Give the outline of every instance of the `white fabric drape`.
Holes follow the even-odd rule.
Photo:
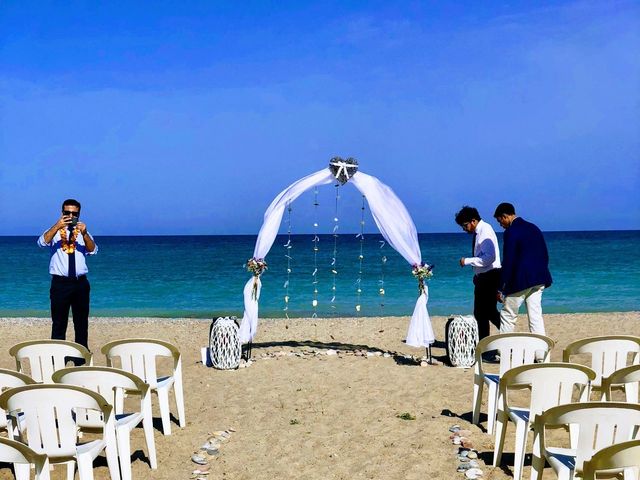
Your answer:
[[[392,190],[374,177],[357,171],[350,180],[367,199],[375,222],[386,241],[412,265],[421,263],[421,256],[416,228],[406,208]],[[281,192],[274,200],[265,213],[264,222],[260,230],[254,251],[254,258],[265,258],[276,237],[286,205],[308,189],[331,182],[335,179],[329,169],[323,169],[294,183]],[[434,342],[435,338],[427,309],[428,291],[425,286],[426,293],[419,295],[410,323],[406,340],[407,344],[416,347],[425,347]],[[257,331],[258,313],[258,301],[261,287],[260,278],[252,277],[244,286],[244,297],[245,309],[239,333],[241,343],[246,343],[252,340]],[[256,282],[256,299],[252,296],[254,282]]]
[[[384,184],[374,177],[358,171],[353,176],[350,180],[366,198],[376,225],[387,242],[402,255],[409,264],[420,264],[422,260],[416,227],[406,208],[390,187]],[[408,345],[416,347],[426,347],[434,342],[435,338],[427,309],[428,291],[425,284],[425,292],[418,297],[410,323],[406,339]]]
[[[322,170],[296,181],[280,193],[272,202],[266,211],[264,217],[264,221],[259,233],[254,250],[253,258],[265,258],[272,246],[278,232],[286,205],[294,200],[308,189],[332,182],[333,176],[328,168]],[[252,340],[256,333],[258,320],[258,303],[261,287],[260,277],[251,277],[244,287],[244,301],[245,309],[239,332],[240,342],[244,344]],[[257,281],[255,298],[253,298],[253,283]]]

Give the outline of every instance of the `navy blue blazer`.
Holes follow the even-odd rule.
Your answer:
[[[548,266],[549,260],[547,247],[541,230],[535,225],[517,216],[510,226],[505,230],[503,238],[503,257],[501,275],[501,286],[500,291],[505,295],[509,295],[537,285],[543,285],[547,287],[553,283]]]

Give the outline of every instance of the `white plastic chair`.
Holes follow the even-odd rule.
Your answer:
[[[542,335],[529,333],[506,333],[486,337],[480,341],[476,349],[476,361],[474,369],[473,404],[473,412],[472,423],[478,426],[484,385],[488,385],[487,406],[487,432],[492,434],[494,430],[497,402],[499,380],[502,374],[511,368],[525,364],[533,364],[536,360],[536,353],[544,352],[544,361],[548,361],[549,352],[554,345],[554,341],[548,337]],[[498,350],[500,354],[499,374],[485,372],[482,359],[482,354],[493,350]]]
[[[30,476],[30,465],[34,465],[35,469],[35,480],[50,480],[49,469],[49,463],[47,455],[43,454],[38,454],[26,445],[17,441],[0,437],[0,462],[5,462],[14,464],[15,475],[17,480],[28,480]]]
[[[110,342],[101,348],[101,352],[106,355],[108,366],[113,366],[114,359],[119,359],[120,367],[124,370],[132,373],[143,379],[157,395],[158,399],[162,422],[162,426],[164,435],[170,435],[171,429],[169,402],[169,391],[173,386],[180,428],[185,426],[184,398],[183,393],[181,355],[177,348],[171,344],[160,340],[146,339],[126,339]],[[171,375],[158,377],[156,361],[157,357],[173,357],[173,370]]]
[[[545,458],[560,480],[570,480],[582,476],[584,462],[589,461],[595,452],[607,446],[633,439],[640,422],[640,405],[621,402],[586,402],[558,406],[550,408],[535,418],[534,429],[533,457],[531,480],[542,480]],[[551,445],[546,434],[547,428],[557,428],[576,425],[576,429],[571,429],[571,448]]]
[[[602,390],[607,401],[612,401],[612,389],[622,389],[625,393],[626,401],[632,403],[640,403],[639,386],[640,388],[640,363],[619,369],[602,379]]]
[[[74,463],[77,463],[80,480],[93,480],[93,460],[105,449],[111,480],[120,480],[114,424],[113,408],[102,396],[90,390],[81,387],[65,385],[39,384],[12,388],[0,395],[0,407],[8,411],[14,419],[18,412],[23,412],[25,428],[19,431],[20,441],[25,439],[28,446],[37,453],[47,455],[51,464],[67,463],[67,479],[72,480],[74,475]],[[77,419],[79,409],[99,411],[104,417],[102,437],[88,442],[78,443],[78,430]]]
[[[32,378],[25,374],[10,370],[0,369],[0,393],[11,388],[37,383]],[[0,431],[7,429],[8,425],[6,412],[0,407]],[[22,415],[18,418],[22,419]]]
[[[55,371],[66,367],[66,363],[72,358],[82,358],[87,365],[91,365],[92,360],[92,356],[88,349],[82,345],[67,341],[61,340],[36,340],[23,342],[13,346],[9,351],[10,355],[15,357],[16,367],[19,372],[25,372],[25,360],[29,362],[30,375],[36,382],[45,383],[51,383],[51,375]]]
[[[149,386],[140,378],[128,372],[108,367],[76,367],[63,369],[55,372],[51,378],[55,383],[81,386],[101,394],[115,409],[115,426],[121,470],[122,480],[131,480],[131,457],[130,432],[142,422],[144,431],[151,468],[157,470],[157,459],[154,439],[150,392]],[[138,411],[124,413],[124,395],[125,391],[129,394],[135,394],[140,395],[140,407]],[[102,428],[103,420],[94,416],[79,419],[78,424],[82,430],[91,430]]]
[[[514,479],[520,480],[522,473],[526,449],[527,437],[530,425],[530,420],[550,407],[577,401],[585,401],[589,398],[590,388],[590,383],[596,376],[595,372],[586,366],[563,363],[540,364],[524,365],[510,369],[502,375],[499,385],[497,421],[493,466],[499,466],[502,457],[508,421],[515,422],[516,430],[514,457]],[[512,390],[521,390],[526,387],[530,391],[528,406],[517,406],[510,400]]]
[[[623,335],[612,335],[608,336],[591,337],[575,341],[566,346],[563,351],[563,362],[570,362],[573,355],[584,354],[591,354],[591,364],[589,365],[597,374],[596,380],[592,384],[592,391],[601,393],[600,399],[605,398],[602,389],[602,381],[603,377],[609,376],[615,371],[629,365],[640,363],[640,337]]]
[[[638,480],[638,469],[640,469],[640,440],[634,440],[626,442],[622,442],[602,449],[593,454],[590,460],[584,462],[582,480],[595,480],[598,472],[597,478],[610,478],[624,472],[625,476],[625,480]]]

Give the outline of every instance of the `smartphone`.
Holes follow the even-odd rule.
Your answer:
[[[70,226],[75,227],[77,225],[78,221],[78,217],[76,216],[72,216],[71,219]]]

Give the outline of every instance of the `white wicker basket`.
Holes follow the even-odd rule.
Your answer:
[[[478,333],[477,323],[474,317],[470,315],[468,316],[456,316],[449,319],[446,325],[445,332],[447,353],[452,366],[465,368],[473,366],[475,362],[475,350],[479,340]]]
[[[241,346],[238,333],[239,329],[237,324],[236,317],[218,317],[212,324],[210,330],[210,335],[209,346],[211,362],[213,367],[219,369],[237,369],[240,363],[241,351]]]

